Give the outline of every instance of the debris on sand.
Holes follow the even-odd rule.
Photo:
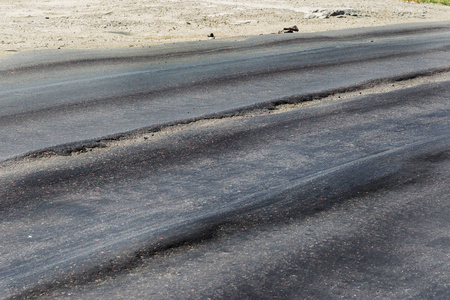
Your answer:
[[[295,24],[294,26],[285,28],[282,30],[278,31],[278,34],[288,33],[292,33],[300,31],[299,30],[298,28]]]
[[[306,14],[304,18],[307,19],[319,18],[320,19],[327,19],[331,17],[342,17],[349,16],[358,17],[363,16],[360,11],[356,10],[352,8],[338,8],[334,9],[317,9],[313,10],[308,14]]]

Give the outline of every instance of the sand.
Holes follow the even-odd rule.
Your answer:
[[[432,4],[421,4],[396,0],[329,0],[325,1],[313,0],[293,1],[277,0],[246,0],[236,1],[202,0],[193,1],[185,0],[8,0],[0,0],[0,58],[19,52],[44,49],[81,49],[104,48],[139,47],[160,44],[187,41],[210,40],[209,36],[212,32],[216,39],[276,33],[286,27],[297,25],[300,32],[317,32],[338,29],[386,25],[404,23],[442,21],[450,19],[450,7]],[[348,15],[340,15],[324,18],[322,9],[336,9],[350,8]]]

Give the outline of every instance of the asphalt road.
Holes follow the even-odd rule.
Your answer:
[[[241,41],[216,41],[124,50],[35,52],[0,60],[0,280],[1,298],[142,299],[296,299],[377,298],[450,299],[450,183],[450,103],[450,22],[310,34],[261,36]],[[359,91],[362,95],[334,101],[317,101],[307,106],[287,106],[339,93],[344,97],[349,91]],[[440,77],[439,81],[398,89],[394,86],[412,79]],[[377,95],[366,92],[369,86],[390,86]]]

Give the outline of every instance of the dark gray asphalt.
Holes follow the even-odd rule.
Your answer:
[[[197,299],[381,298],[448,299],[450,295],[449,214],[450,81],[443,81],[385,93],[311,105],[269,115],[274,105],[328,95],[334,91],[347,91],[383,82],[442,72],[450,68],[450,23],[343,31],[325,34],[258,37],[242,42],[220,42],[216,44],[188,44],[133,50],[29,54],[35,58],[17,56],[0,62],[0,160],[0,286],[3,298],[144,299]],[[160,132],[156,129],[163,124],[173,124]],[[264,112],[254,110],[258,107],[270,109]],[[82,154],[87,146],[95,149]],[[181,127],[189,120],[200,120]]]
[[[54,52],[39,58],[42,64],[23,62],[20,57],[6,61],[0,69],[0,160],[48,147],[115,134],[145,127],[212,114],[281,99],[293,101],[302,96],[366,84],[371,81],[408,76],[450,68],[450,54],[447,49],[450,42],[449,22],[417,27],[394,27],[389,30],[370,29],[304,36],[267,36],[244,42],[207,45],[187,44],[174,49],[167,46],[156,49],[139,50],[129,53],[122,51],[78,54]],[[54,65],[46,61],[53,57]]]

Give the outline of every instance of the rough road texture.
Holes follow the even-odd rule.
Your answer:
[[[211,33],[217,38],[276,33],[286,27],[295,25],[299,27],[300,32],[316,32],[337,29],[352,28],[404,23],[450,20],[450,7],[430,4],[420,4],[395,0],[329,0],[325,1],[305,0],[301,1],[267,0],[224,1],[216,0],[157,0],[153,1],[137,0],[110,1],[105,0],[0,0],[0,57],[27,50],[46,49],[101,48],[136,47],[172,42],[206,40]]]
[[[0,299],[47,298],[82,299],[449,299],[450,266],[449,251],[450,108],[449,104],[450,22],[358,29],[312,34],[256,36],[240,42],[188,43],[140,49],[65,51],[40,51],[9,56],[0,67],[0,295]],[[303,101],[317,99],[313,105],[302,107]],[[337,101],[320,101],[332,96]]]

